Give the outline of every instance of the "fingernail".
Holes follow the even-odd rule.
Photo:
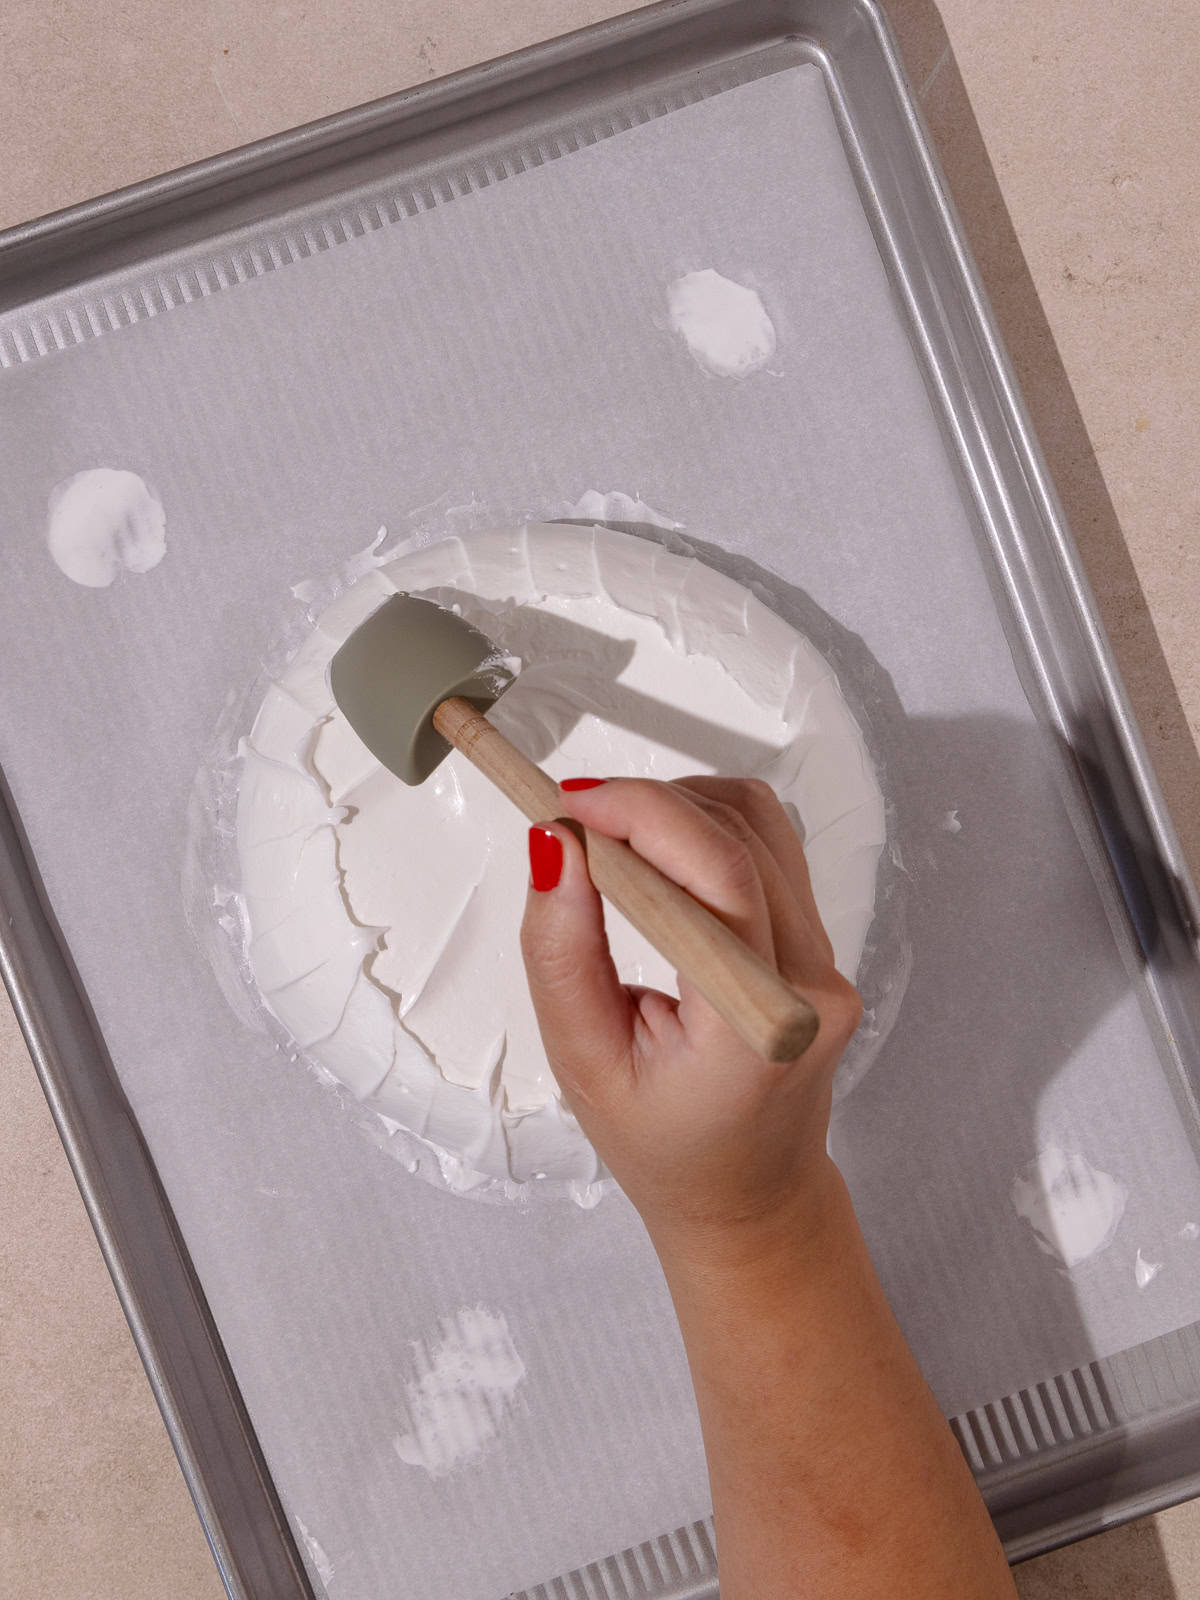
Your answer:
[[[587,777],[563,779],[559,786],[564,792],[575,792],[587,790],[603,785],[607,780],[603,778]]]
[[[531,881],[534,890],[541,892],[552,890],[559,883],[563,864],[563,848],[561,840],[548,828],[533,826],[528,831]]]

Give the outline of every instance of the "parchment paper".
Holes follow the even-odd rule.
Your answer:
[[[1200,1317],[1199,1247],[1178,1231],[1200,1215],[1200,1175],[1053,778],[1046,745],[1019,687],[964,507],[850,176],[817,69],[799,68],[722,95],[304,262],[3,375],[3,761],[52,900],[199,1271],[286,1506],[323,1546],[335,1597],[490,1600],[704,1514],[710,1501],[683,1355],[656,1264],[635,1215],[619,1195],[595,1209],[475,1205],[410,1178],[309,1074],[235,1019],[184,922],[180,886],[188,793],[227,697],[252,680],[298,580],[333,568],[386,522],[397,532],[473,499],[496,523],[548,509],[593,488],[639,494],[694,535],[807,591],[882,670],[885,778],[910,879],[911,985],[881,1059],[840,1110],[833,1140],[893,1303],[943,1406],[952,1413]],[[404,1395],[443,1316],[474,1304],[502,1311],[527,1372],[489,1454],[442,1479],[400,1460],[393,1442],[410,1424]],[[143,472],[167,506],[169,550],[160,568],[100,591],[77,588],[55,569],[42,542],[47,498],[56,481],[93,464]],[[1009,1202],[1013,1175],[1047,1142],[1068,1145],[1130,1189],[1114,1243],[1069,1275],[1044,1254]],[[737,383],[704,375],[666,325],[666,286],[679,273],[708,266],[758,288],[779,332],[773,369]],[[1139,1247],[1163,1269],[1140,1291],[1132,1267]]]

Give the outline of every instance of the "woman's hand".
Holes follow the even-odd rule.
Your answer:
[[[695,777],[668,784],[645,780],[617,780],[564,793],[564,810],[590,829],[621,839],[706,905],[816,1006],[821,1023],[817,1038],[801,1060],[777,1066],[757,1058],[697,992],[684,983],[680,998],[622,987],[609,954],[601,899],[589,880],[583,848],[569,827],[555,822],[533,831],[531,847],[550,857],[549,882],[561,851],[561,869],[554,887],[530,890],[521,937],[531,992],[549,1060],[563,1093],[599,1153],[638,1209],[661,1247],[683,1230],[692,1238],[782,1218],[793,1233],[832,1175],[825,1148],[834,1068],[862,1013],[856,990],[834,968],[832,951],[815,905],[802,843],[772,789],[758,781]]]
[[[522,935],[530,986],[551,1065],[581,1124],[646,1221],[672,1293],[692,1372],[706,1448],[720,1550],[721,1592],[728,1600],[889,1600],[899,1592],[926,1600],[1016,1600],[1004,1557],[966,1464],[890,1313],[844,1187],[825,1148],[834,1068],[861,1015],[856,991],[837,972],[814,902],[801,844],[773,793],[761,783],[695,777],[672,784],[625,780],[563,795],[565,810],[592,829],[621,838],[709,907],[815,1005],[821,1021],[816,1041],[799,1061],[775,1066],[755,1057],[697,994],[685,987],[679,1000],[621,986],[610,958],[601,907],[578,838],[558,822],[531,833],[534,874]]]

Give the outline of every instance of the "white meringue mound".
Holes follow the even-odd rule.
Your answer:
[[[757,776],[769,782],[802,822],[814,891],[842,972],[854,978],[873,915],[877,864],[885,839],[884,803],[861,733],[823,656],[745,588],[690,557],[608,528],[531,524],[441,541],[370,570],[321,615],[312,633],[265,696],[243,750],[236,830],[249,966],[266,1005],[302,1052],[370,1109],[435,1147],[446,1181],[463,1190],[485,1181],[564,1180],[578,1200],[592,1200],[605,1171],[561,1097],[545,1060],[521,965],[518,932],[527,876],[524,818],[456,752],[420,788],[408,788],[375,761],[334,706],[327,679],[329,660],[351,631],[394,591],[425,594],[457,609],[524,666],[490,716],[555,778],[579,775],[678,777],[702,771]],[[674,991],[674,974],[611,906],[606,918],[622,979]]]
[[[83,587],[108,588],[122,571],[144,575],[160,563],[166,552],[166,520],[162,504],[143,478],[129,470],[96,468],[79,472],[57,484],[49,498],[46,540],[50,554],[63,574]]]
[[[734,281],[710,268],[685,274],[667,287],[668,307],[672,326],[683,339],[695,362],[717,377],[744,378],[764,368],[776,353],[776,330],[757,290]]]

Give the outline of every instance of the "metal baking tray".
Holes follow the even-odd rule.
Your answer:
[[[821,68],[866,212],[973,516],[1022,683],[1043,726],[1055,736],[1072,819],[1091,854],[1118,940],[1130,950],[1167,1075],[1193,1142],[1200,1127],[1200,994],[1195,939],[1200,907],[1127,704],[1069,535],[881,9],[869,0],[668,0],[663,3],[182,170],[0,235],[0,372],[168,310],[189,292],[210,292],[188,264],[234,238],[233,276],[268,274],[287,262],[279,243],[285,220],[305,253],[329,250],[353,234],[342,205],[398,182],[434,186],[481,151],[510,150],[526,161],[542,133],[608,122],[614,131],[792,63]],[[227,1590],[237,1600],[313,1593],[185,1246],[53,916],[7,785],[0,814],[0,967]],[[1014,1561],[1200,1492],[1200,1326],[1193,1325],[953,1418],[953,1425]],[[711,1529],[697,1522],[529,1591],[528,1600],[583,1594],[689,1600],[717,1593]]]

